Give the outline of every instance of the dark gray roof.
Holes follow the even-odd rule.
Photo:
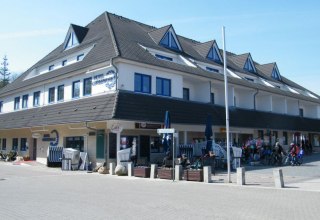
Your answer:
[[[104,121],[112,118],[117,96],[116,93],[94,97],[86,98],[73,101],[61,103],[53,105],[47,105],[47,106],[18,111],[10,113],[0,114],[0,129],[25,128],[49,125],[66,124],[90,121]]]
[[[118,100],[114,118],[116,119],[138,121],[155,122],[162,123],[164,120],[165,110],[170,111],[172,123],[183,124],[195,124],[199,125],[203,124],[205,126],[207,115],[211,113],[213,121],[213,125],[221,126],[225,127],[225,108],[217,105],[194,102],[175,99],[164,98],[159,96],[138,94],[129,92],[120,91],[118,95]],[[287,130],[298,131],[307,131],[320,132],[320,120],[316,119],[305,118],[297,116],[292,116],[259,111],[234,108],[229,109],[230,126],[247,128]]]
[[[0,96],[5,96],[7,91],[8,92],[50,79],[70,73],[74,71],[107,61],[112,58],[117,57],[138,62],[180,71],[190,74],[197,75],[220,81],[224,80],[222,75],[214,74],[205,70],[158,59],[157,59],[138,44],[151,48],[166,52],[178,54],[200,61],[217,65],[221,65],[204,57],[205,50],[202,46],[207,47],[211,42],[201,43],[191,39],[182,36],[176,35],[179,42],[183,50],[182,52],[175,51],[161,46],[158,43],[166,32],[172,26],[170,25],[160,28],[158,28],[106,12],[99,16],[92,22],[85,27],[89,30],[80,45],[65,51],[62,44],[42,59],[12,83],[7,86],[0,91]],[[96,44],[90,52],[82,61],[27,80],[22,80],[28,75],[32,69],[45,64],[49,64],[55,60],[63,57],[69,54],[76,52],[93,44]],[[228,82],[236,84],[243,85],[249,88],[257,89],[282,95],[310,101],[320,103],[320,100],[305,96],[292,93],[288,91],[283,91],[277,88],[273,88],[239,79],[230,77]],[[253,74],[242,69],[249,54],[238,55],[228,52],[228,68],[248,74]],[[288,79],[282,77],[284,83],[290,83],[290,85],[297,88],[302,88]],[[258,71],[256,75],[266,79],[267,76]]]

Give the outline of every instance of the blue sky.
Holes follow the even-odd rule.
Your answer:
[[[254,60],[261,64],[276,62],[279,68],[280,74],[320,95],[320,75],[318,69],[320,46],[320,1],[274,0],[263,1],[253,0],[230,0],[226,1],[206,0],[164,0],[160,1],[126,0],[109,1],[97,0],[0,0],[1,8],[0,18],[1,22],[0,37],[0,57],[6,54],[9,60],[9,71],[14,72],[23,72],[63,42],[70,23],[84,26],[105,11],[113,13],[157,27],[172,24],[177,34],[199,41],[203,42],[215,39],[222,49],[222,38],[221,30],[222,26],[226,26],[226,42],[227,50],[239,54],[250,52]]]

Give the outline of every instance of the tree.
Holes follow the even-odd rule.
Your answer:
[[[8,60],[6,56],[6,54],[3,58],[3,62],[1,63],[0,72],[0,78],[1,76],[0,83],[0,88],[4,87],[5,86],[9,83],[9,77],[11,73],[9,71],[8,67],[9,63],[6,61]]]

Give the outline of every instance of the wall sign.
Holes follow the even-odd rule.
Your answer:
[[[124,128],[119,125],[121,124],[116,123],[114,124],[112,124],[111,128],[111,132],[114,133],[121,133],[123,129]]]
[[[51,132],[51,136],[50,134],[44,134],[42,140],[42,141],[46,142],[50,142],[50,146],[57,146],[59,142],[59,134],[57,130],[52,130]]]
[[[114,70],[110,70],[105,73],[98,74],[93,76],[93,80],[92,85],[94,86],[101,85],[105,85],[108,89],[112,89],[116,84],[116,72]]]

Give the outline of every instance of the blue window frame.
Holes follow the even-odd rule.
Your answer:
[[[62,62],[62,66],[65,66],[67,64],[67,60],[63,60]]]
[[[38,92],[34,92],[33,97],[33,106],[39,106],[40,104],[40,91],[36,91]]]
[[[157,54],[155,54],[156,58],[168,61],[173,61],[173,59],[169,57]]]
[[[244,69],[250,72],[255,72],[255,70],[252,64],[252,61],[251,63],[249,59],[248,58],[245,64]]]
[[[280,80],[280,75],[275,67],[272,72],[272,78],[277,79],[275,80]]]
[[[0,114],[2,112],[3,106],[3,101],[0,101]]]
[[[244,78],[249,81],[254,82],[254,79],[253,79],[246,77]]]
[[[176,50],[180,50],[173,34],[171,31],[168,31],[164,36],[160,42],[160,45]]]
[[[48,101],[48,103],[53,103],[55,100],[55,87],[51,87],[53,88],[49,88]]]
[[[27,144],[27,138],[21,138],[20,141],[20,151],[26,151],[27,149],[26,142]]]
[[[22,108],[28,108],[28,97],[30,96],[26,95],[23,95],[22,100]]]
[[[20,97],[16,97],[14,100],[14,110],[19,110],[20,106]]]
[[[135,92],[148,93],[150,94],[151,92],[151,77],[152,76],[143,74],[137,73],[135,73],[134,86],[134,90]]]
[[[54,69],[54,65],[50,65],[49,67],[49,71],[52,71]]]
[[[6,138],[3,138],[2,141],[2,150],[6,150]]]
[[[158,95],[167,96],[171,96],[171,81],[172,80],[168,79],[157,77],[156,80],[156,94]]]
[[[92,79],[91,77],[89,78],[84,79],[83,84],[83,96],[88,96],[92,94]]]
[[[219,70],[214,68],[208,67],[206,67],[206,70],[211,72],[215,72],[219,73]]]
[[[68,37],[67,43],[66,44],[65,49],[75,46],[79,44],[77,39],[74,33],[75,32],[71,32]]]
[[[84,57],[84,54],[81,54],[77,56],[77,61],[82,61]]]
[[[17,151],[18,149],[18,138],[13,138],[12,141],[12,149],[13,151]]]
[[[57,94],[58,92],[57,97],[57,101],[63,101],[64,99],[64,85],[59,85],[57,88]]]
[[[187,88],[183,88],[183,99],[186,100],[190,100],[190,90]]]
[[[79,98],[80,96],[80,81],[78,80],[79,81],[74,81],[72,85],[72,98]]]
[[[217,51],[215,47],[211,47],[211,48],[207,56],[208,59],[215,61],[219,63],[221,63],[221,61]]]

